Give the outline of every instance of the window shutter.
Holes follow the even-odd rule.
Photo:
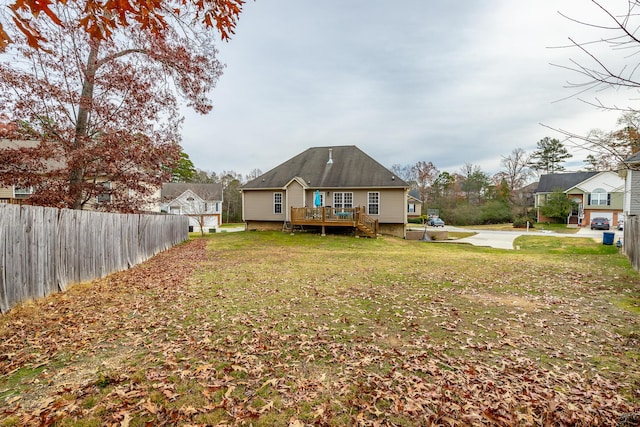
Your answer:
[[[588,194],[588,203],[586,204],[591,205],[591,194]]]
[[[609,192],[607,195],[607,206],[610,206],[611,204],[611,195]]]

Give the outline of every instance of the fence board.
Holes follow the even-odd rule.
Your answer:
[[[129,268],[188,238],[188,217],[174,215],[130,215],[5,204],[0,204],[0,312],[5,313],[14,305],[29,299],[42,297],[58,291],[65,291],[69,284],[83,282],[106,276],[111,273]]]
[[[624,250],[633,267],[636,271],[640,271],[640,217],[635,215],[628,215],[625,217],[624,228]]]

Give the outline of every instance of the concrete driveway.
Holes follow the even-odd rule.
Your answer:
[[[475,232],[475,235],[461,239],[446,241],[453,243],[464,243],[476,246],[483,246],[504,249],[515,249],[513,243],[516,238],[522,235],[536,235],[573,238],[571,237],[590,237],[602,242],[604,230],[591,230],[588,228],[580,228],[576,234],[565,234],[541,230],[529,231],[517,229],[513,231],[483,230],[476,230],[465,228],[458,228],[451,226],[445,226],[445,230],[461,232]],[[615,233],[614,243],[617,242],[618,238],[623,239],[623,231],[615,230],[608,230]]]

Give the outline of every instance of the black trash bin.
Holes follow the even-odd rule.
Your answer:
[[[606,245],[613,245],[615,236],[615,233],[611,232],[603,232],[603,244]]]
[[[194,226],[190,226],[192,225],[188,226],[188,230],[189,232],[193,232],[194,230]]]

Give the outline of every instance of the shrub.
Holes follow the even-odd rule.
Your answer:
[[[513,222],[513,227],[516,228],[526,228],[527,226],[527,222],[529,222],[529,227],[532,228],[534,227],[534,222],[530,220],[531,219],[525,216],[521,216],[516,218],[515,218]]]
[[[481,211],[480,219],[483,224],[501,224],[511,222],[512,218],[511,209],[508,204],[502,201],[495,200],[488,202],[482,206]]]

